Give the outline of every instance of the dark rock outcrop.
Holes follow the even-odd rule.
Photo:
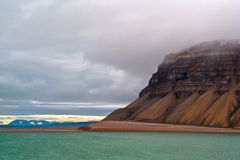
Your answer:
[[[239,127],[240,121],[239,87],[238,83],[240,79],[240,41],[236,40],[232,40],[228,41],[219,41],[205,42],[182,51],[181,52],[168,55],[163,62],[159,66],[157,72],[153,74],[149,82],[148,86],[141,91],[137,100],[125,108],[119,109],[110,114],[105,120],[125,120],[167,123],[193,125],[201,125],[217,127]]]

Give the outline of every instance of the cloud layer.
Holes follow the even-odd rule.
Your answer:
[[[25,102],[30,104],[35,101],[44,102],[68,102],[91,103],[119,104],[127,103],[136,98],[139,91],[146,85],[149,78],[167,53],[174,52],[202,41],[218,39],[236,39],[240,37],[240,23],[238,19],[240,14],[240,2],[236,0],[203,0],[199,1],[185,0],[173,0],[169,1],[163,0],[116,0],[112,1],[104,0],[30,0],[21,0],[9,1],[5,0],[0,2],[0,105],[14,105]]]

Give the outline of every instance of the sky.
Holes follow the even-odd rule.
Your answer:
[[[240,11],[240,2],[235,0],[158,0],[53,0],[0,0],[0,112],[7,114],[31,110],[33,115],[35,107],[40,107],[46,114],[50,107],[61,108],[67,107],[102,108],[112,108],[123,107],[138,97],[139,92],[146,86],[152,74],[157,71],[157,66],[161,63],[165,55],[173,53],[201,42],[219,39],[240,39],[240,23],[239,19]],[[71,112],[75,113],[75,109]]]

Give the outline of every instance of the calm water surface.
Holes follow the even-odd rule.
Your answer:
[[[0,160],[240,160],[240,135],[236,134],[207,134],[185,133],[0,133]]]

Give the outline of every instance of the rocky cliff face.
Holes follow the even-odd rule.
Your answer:
[[[159,66],[157,72],[153,74],[149,82],[148,86],[141,91],[137,100],[125,108],[120,109],[115,111],[104,120],[123,120],[140,121],[166,123],[194,125],[200,125],[222,127],[240,126],[240,119],[239,87],[238,83],[240,78],[240,41],[236,40],[231,41],[219,41],[205,42],[182,51],[178,53],[169,54]]]

